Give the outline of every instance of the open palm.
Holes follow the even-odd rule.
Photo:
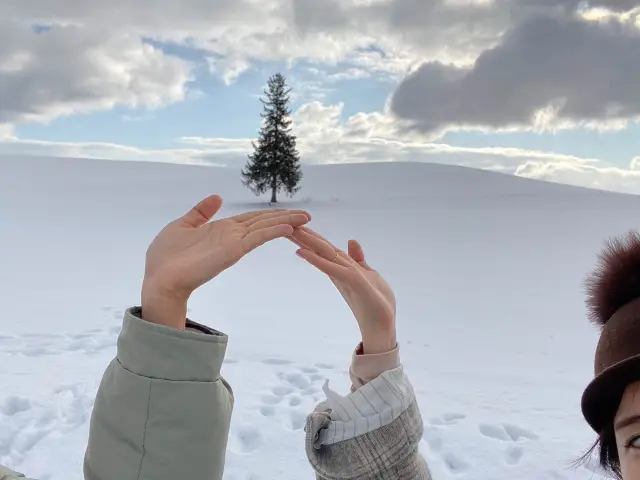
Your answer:
[[[145,281],[164,291],[186,298],[196,289],[236,263],[245,255],[266,242],[291,234],[294,228],[308,222],[310,218],[308,213],[298,210],[265,210],[246,213],[208,223],[222,206],[222,199],[215,194],[202,201],[184,216],[168,224],[156,237],[148,248],[146,262]]]

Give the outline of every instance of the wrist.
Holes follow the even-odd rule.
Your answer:
[[[141,315],[143,320],[160,325],[167,326],[173,328],[184,330],[186,326],[187,302],[188,299],[181,295],[177,295],[159,288],[143,283],[141,298],[141,304],[142,310]]]
[[[373,334],[362,334],[362,347],[364,355],[371,355],[387,353],[395,349],[397,345],[397,340],[395,332],[377,332]]]

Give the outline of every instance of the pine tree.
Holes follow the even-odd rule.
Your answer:
[[[257,142],[252,142],[254,153],[248,156],[248,162],[242,171],[243,183],[257,195],[262,194],[271,188],[271,203],[277,203],[276,195],[283,188],[290,198],[299,190],[302,173],[299,161],[299,153],[296,148],[296,138],[291,131],[291,112],[288,107],[290,99],[289,94],[292,90],[287,87],[285,77],[280,72],[269,79],[267,88],[264,92],[267,100],[260,99],[263,105],[262,123]]]

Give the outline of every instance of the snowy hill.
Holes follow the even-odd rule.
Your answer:
[[[582,189],[459,167],[424,164],[355,164],[306,167],[303,189],[294,200],[283,198],[283,205],[301,205],[313,214],[312,227],[342,246],[353,236],[362,242],[371,264],[382,272],[397,292],[401,356],[418,394],[426,428],[422,448],[436,479],[545,480],[601,478],[588,469],[569,466],[594,440],[579,411],[580,393],[591,377],[596,334],[585,318],[582,283],[606,237],[637,227],[640,197]],[[0,323],[0,461],[42,480],[79,480],[91,406],[100,375],[113,355],[123,309],[138,302],[145,248],[160,228],[207,194],[220,193],[226,201],[223,216],[266,205],[241,186],[238,171],[209,167],[67,159],[0,157],[0,290],[3,307]],[[329,378],[334,389],[345,392],[351,351],[359,339],[355,323],[334,286],[294,255],[295,247],[282,240],[257,251],[194,295],[189,316],[231,335],[224,372],[237,396],[228,454],[227,479],[312,479],[304,457],[302,427],[305,414],[321,396],[322,380]]]

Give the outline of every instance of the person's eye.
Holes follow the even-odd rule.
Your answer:
[[[635,435],[637,436],[632,437],[627,441],[626,446],[627,449],[633,448],[636,449],[640,449],[640,435]]]

